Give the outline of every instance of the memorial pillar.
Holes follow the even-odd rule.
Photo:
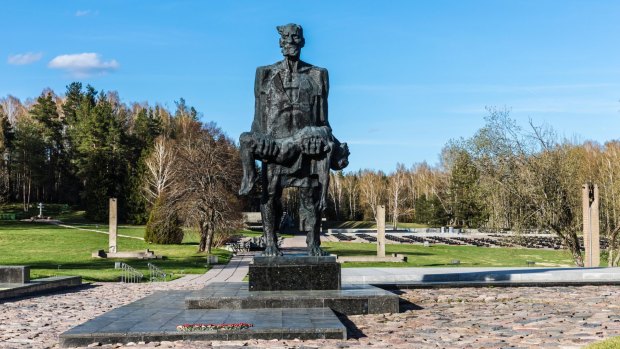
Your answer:
[[[582,186],[583,221],[583,233],[585,254],[584,267],[599,267],[600,261],[599,221],[599,204],[598,185],[589,183]]]
[[[108,253],[117,253],[117,198],[110,198],[109,201],[109,248]]]
[[[385,257],[385,205],[378,205],[376,210],[377,214],[377,257]]]

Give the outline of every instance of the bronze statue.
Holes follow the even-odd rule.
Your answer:
[[[244,173],[240,194],[245,195],[251,191],[257,178],[255,160],[262,161],[260,180],[262,185],[261,209],[266,249],[262,255],[269,256],[283,255],[276,245],[276,234],[282,214],[281,198],[283,187],[297,187],[300,195],[299,223],[301,231],[307,232],[308,254],[314,256],[327,255],[320,247],[320,229],[321,215],[326,206],[330,169],[339,170],[347,167],[349,151],[346,143],[341,143],[333,136],[328,120],[328,107],[327,102],[329,86],[327,70],[304,62],[299,59],[301,49],[305,43],[302,27],[295,23],[277,27],[284,60],[271,65],[257,68],[255,82],[255,113],[251,131],[243,133],[240,137],[241,154]]]

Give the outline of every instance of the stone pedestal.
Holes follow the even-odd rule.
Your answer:
[[[306,309],[319,308],[329,308],[340,314],[347,315],[390,313],[397,313],[399,309],[399,297],[393,293],[370,285],[343,285],[340,290],[283,291],[249,291],[245,282],[223,282],[221,283],[213,283],[201,290],[192,291],[185,299],[185,308],[190,309],[277,309],[285,308],[290,309],[302,308]]]
[[[335,256],[318,256],[287,255],[278,257],[269,257],[257,256],[249,266],[249,291],[280,291],[301,290],[305,291],[312,290],[336,290],[340,289],[341,283],[341,268]]]

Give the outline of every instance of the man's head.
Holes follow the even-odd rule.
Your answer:
[[[296,60],[299,59],[301,48],[304,47],[305,41],[303,34],[303,30],[301,26],[293,23],[281,26],[277,26],[277,29],[281,37],[279,41],[280,45],[282,49],[282,54],[287,58]]]

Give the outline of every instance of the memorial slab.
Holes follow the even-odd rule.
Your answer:
[[[195,341],[202,340],[290,339],[346,339],[347,331],[333,311],[327,308],[267,309],[238,310],[222,309],[205,310],[184,308],[184,300],[191,291],[170,291],[157,293],[111,311],[62,333],[59,338],[62,347],[79,346],[87,346],[93,343],[107,344],[187,340]],[[226,330],[191,332],[181,332],[176,329],[177,325],[197,323],[208,324],[237,323],[241,322],[253,324],[251,328],[239,330]]]

